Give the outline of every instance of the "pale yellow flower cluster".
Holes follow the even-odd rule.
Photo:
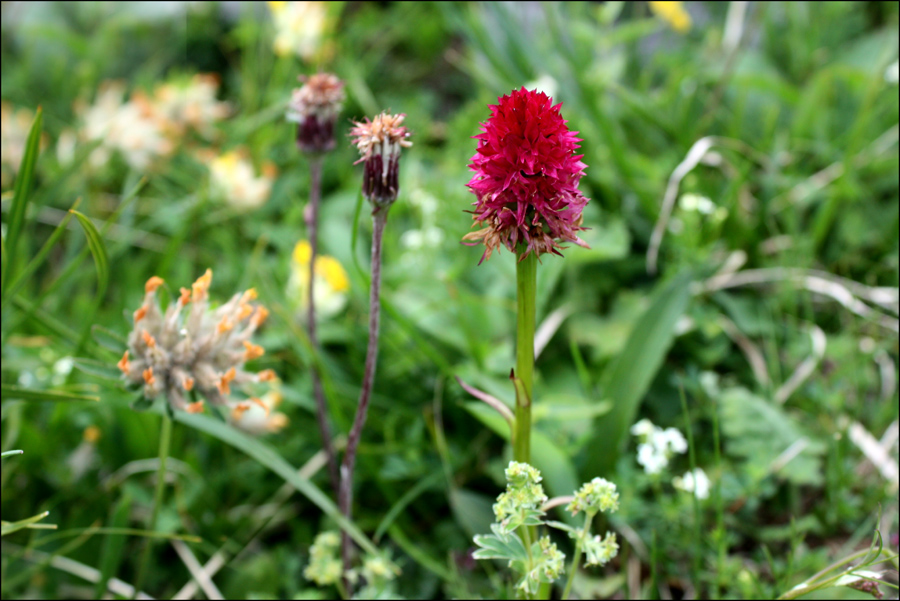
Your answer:
[[[57,150],[58,157],[63,164],[72,161],[77,144],[99,143],[88,156],[90,167],[99,168],[106,164],[115,153],[119,153],[130,167],[142,171],[152,167],[173,152],[181,136],[191,129],[206,137],[212,137],[214,124],[229,114],[228,104],[216,100],[218,81],[215,76],[199,74],[186,82],[161,84],[149,95],[137,90],[126,99],[125,84],[119,81],[108,81],[101,84],[93,104],[89,105],[83,100],[75,103],[75,112],[82,124],[76,133],[70,130],[61,134]]]
[[[273,47],[275,53],[279,56],[287,56],[293,54],[306,61],[313,59],[322,49],[322,40],[330,25],[327,3],[320,1],[298,1],[294,2],[278,1],[269,1],[269,5],[276,31]]]
[[[320,317],[330,317],[339,313],[347,303],[349,287],[349,279],[340,262],[331,256],[317,255],[314,270],[315,284],[314,291],[316,311]],[[308,303],[308,289],[310,280],[309,265],[311,254],[310,244],[305,240],[301,240],[294,248],[291,264],[291,275],[288,283],[287,294],[299,314],[305,316]]]
[[[264,163],[258,176],[246,149],[236,149],[215,157],[209,162],[211,195],[241,212],[259,208],[269,197],[277,172],[275,165],[270,163]]]

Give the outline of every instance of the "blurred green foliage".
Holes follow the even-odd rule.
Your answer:
[[[563,319],[537,360],[535,459],[551,495],[565,495],[594,475],[617,482],[622,508],[610,524],[624,542],[619,561],[574,583],[583,596],[768,598],[776,596],[839,557],[867,544],[874,527],[897,533],[897,495],[847,435],[852,422],[879,438],[897,420],[898,154],[898,12],[896,3],[685,3],[693,26],[679,34],[641,3],[333,3],[315,56],[277,55],[270,8],[255,4],[52,3],[4,3],[1,67],[5,154],[9,110],[42,108],[43,130],[32,191],[13,194],[4,156],[2,358],[2,450],[26,450],[2,461],[2,517],[12,523],[47,510],[60,532],[22,531],[3,539],[3,598],[73,598],[99,595],[97,586],[24,554],[27,549],[60,554],[126,582],[133,581],[139,538],[85,533],[91,525],[142,528],[150,510],[159,415],[132,411],[133,394],[97,374],[116,375],[115,335],[125,335],[148,278],[158,274],[177,289],[213,268],[213,299],[253,285],[274,315],[259,337],[267,352],[257,365],[278,371],[289,426],[258,443],[269,459],[180,422],[174,428],[168,500],[160,512],[159,531],[200,536],[202,543],[189,545],[201,563],[220,553],[226,562],[214,581],[226,598],[302,598],[315,594],[300,575],[316,532],[334,525],[306,495],[292,495],[272,466],[299,468],[318,452],[309,367],[313,359],[286,289],[294,244],[305,237],[303,211],[310,181],[283,113],[297,75],[325,68],[346,80],[348,98],[339,127],[383,109],[406,113],[414,144],[401,158],[401,196],[392,212],[386,235],[381,350],[373,400],[356,470],[356,525],[392,554],[404,572],[396,592],[407,598],[495,596],[497,575],[470,560],[473,533],[485,532],[510,454],[497,419],[457,386],[454,375],[510,404],[516,279],[512,257],[503,251],[479,267],[480,250],[458,244],[471,225],[468,163],[488,105],[517,86],[539,86],[551,94],[583,141],[588,249],[574,248],[538,266],[538,325],[553,314]],[[67,158],[61,144],[109,79],[149,96],[163,82],[184,81],[197,73],[215,73],[232,112],[208,135],[188,130],[162,160],[136,169],[119,152],[97,167],[90,158],[101,142],[79,142]],[[350,144],[340,144],[326,160],[319,245],[343,264],[350,277],[349,307],[320,325],[329,402],[336,432],[348,431],[362,377],[367,321],[367,219],[351,242],[361,174]],[[628,427],[640,417],[693,433],[694,462],[711,476],[715,492],[697,505],[670,481],[693,466],[681,455],[657,478],[640,471]],[[257,171],[268,161],[279,171],[265,205],[244,212],[210,194],[209,157],[243,146]],[[191,576],[169,543],[157,545],[145,590],[171,597]],[[100,397],[101,402],[38,403],[13,397],[12,388]],[[714,135],[709,151],[678,179],[672,177],[699,140]],[[655,226],[662,235],[656,272],[647,269]],[[791,377],[805,360],[814,367],[794,388]],[[642,567],[637,582],[623,579],[628,560]],[[737,286],[727,278],[756,273],[759,283]],[[327,476],[319,471],[310,481],[327,491]],[[664,202],[670,182],[678,184],[667,210]],[[825,349],[817,349],[813,328],[825,335]],[[79,198],[77,220],[65,217]]]

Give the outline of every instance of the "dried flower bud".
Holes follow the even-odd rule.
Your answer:
[[[302,152],[316,154],[327,152],[335,148],[334,125],[345,98],[343,81],[330,73],[318,73],[311,76],[300,76],[299,80],[305,84],[294,90],[287,114],[288,121],[298,123],[297,136],[297,146]]]
[[[543,93],[522,88],[500,98],[497,105],[491,105],[492,116],[482,126],[483,132],[474,137],[480,141],[469,168],[476,173],[467,185],[477,197],[473,214],[475,224],[486,226],[465,236],[462,240],[475,244],[482,241],[486,247],[481,262],[489,258],[494,250],[503,245],[513,252],[523,249],[522,258],[531,252],[560,254],[558,240],[588,247],[576,234],[581,229],[583,207],[589,202],[577,188],[586,166],[575,153],[579,147],[576,132],[570,131],[560,113],[560,104],[553,106],[550,97]]]
[[[403,124],[405,114],[391,115],[383,112],[370,121],[367,117],[364,122],[355,122],[350,134],[361,155],[357,163],[364,162],[365,166],[363,185],[363,195],[377,207],[388,206],[395,201],[399,192],[398,175],[401,148],[412,146],[412,142],[408,140],[411,134]]]
[[[260,356],[264,350],[248,340],[264,319],[265,308],[247,303],[257,295],[253,289],[235,295],[227,302],[214,310],[209,309],[208,291],[212,278],[210,269],[193,284],[192,290],[182,289],[179,297],[170,302],[164,314],[155,293],[164,281],[154,275],[146,284],[144,302],[134,314],[134,328],[128,338],[128,348],[117,365],[128,382],[142,386],[144,396],[150,400],[163,393],[173,409],[192,412],[203,411],[201,402],[189,403],[185,394],[195,391],[212,404],[226,405],[233,385],[273,380],[269,370],[255,374],[243,370],[245,361]]]

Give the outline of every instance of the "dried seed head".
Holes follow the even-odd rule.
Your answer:
[[[247,303],[257,297],[253,289],[235,295],[227,302],[214,310],[209,307],[208,292],[212,279],[210,269],[193,284],[190,291],[182,287],[179,297],[170,303],[164,313],[155,294],[164,281],[154,275],[146,284],[143,304],[134,314],[134,328],[128,339],[128,348],[117,365],[126,381],[141,386],[145,397],[151,399],[163,393],[173,409],[194,412],[203,411],[202,401],[189,403],[185,394],[195,391],[212,404],[225,405],[231,392],[231,385],[274,380],[274,372],[268,370],[255,374],[244,370],[244,362],[263,356],[264,349],[249,340],[268,313],[262,306],[252,306]]]
[[[359,150],[361,157],[357,162],[365,162],[363,186],[363,195],[378,208],[392,204],[396,199],[399,192],[399,160],[402,147],[412,147],[412,143],[408,138],[412,135],[402,124],[405,118],[404,114],[391,115],[383,112],[370,121],[367,117],[364,122],[355,122],[349,134],[354,137],[353,143]]]
[[[299,76],[300,81],[305,85],[294,90],[287,114],[287,120],[298,124],[297,135],[297,147],[304,153],[320,154],[332,150],[335,146],[334,125],[345,98],[344,83],[334,75],[327,73],[318,73],[311,76]]]

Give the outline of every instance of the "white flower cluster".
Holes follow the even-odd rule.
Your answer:
[[[644,469],[647,474],[658,474],[667,466],[669,461],[674,454],[684,454],[688,448],[687,441],[677,428],[669,428],[663,429],[656,426],[646,418],[641,420],[632,426],[631,433],[639,439],[637,461]]]
[[[703,500],[708,498],[710,490],[711,483],[704,470],[696,467],[693,471],[687,472],[682,476],[673,478],[673,486],[678,489],[688,492],[692,492],[697,498]]]

